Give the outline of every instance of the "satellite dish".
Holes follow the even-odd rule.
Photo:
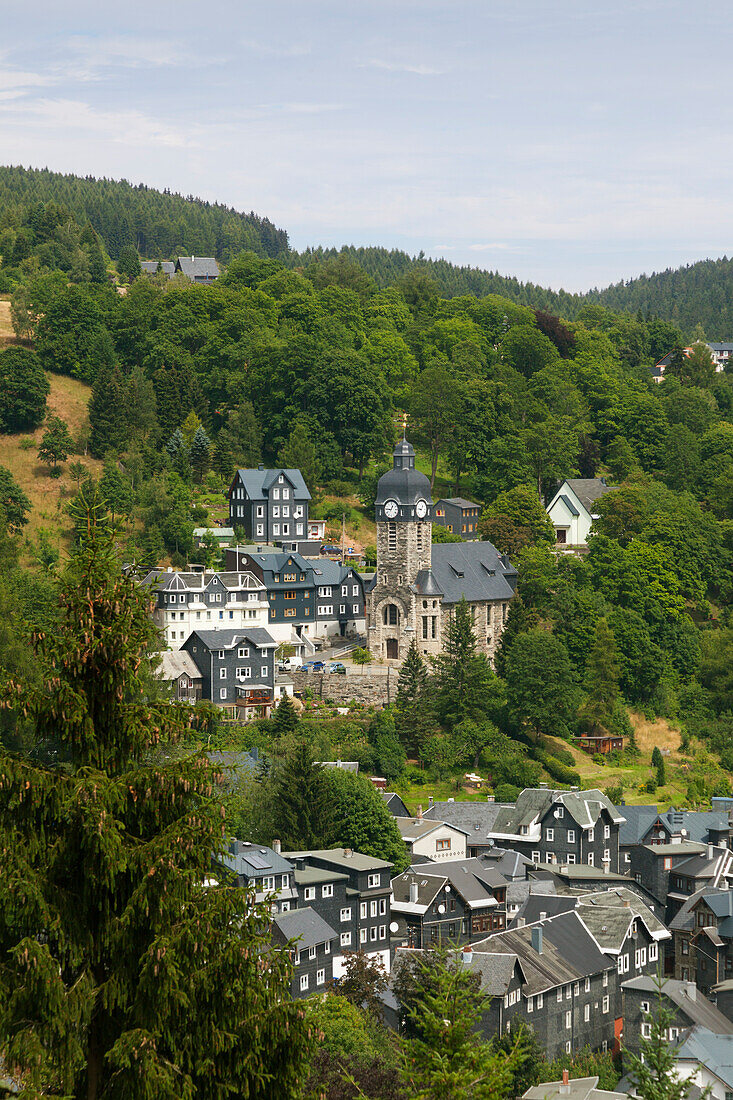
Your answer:
[[[390,925],[390,931],[393,933],[397,933],[399,929],[399,926],[397,922],[393,921]]]
[[[446,909],[446,905],[441,903],[438,907],[438,911],[440,914],[445,913]]]
[[[451,888],[450,885],[446,885],[445,888],[445,893],[448,894],[451,892]]]

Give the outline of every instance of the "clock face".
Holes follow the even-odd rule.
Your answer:
[[[390,519],[394,519],[398,514],[399,508],[395,500],[388,500],[384,506],[385,515]]]
[[[427,512],[427,502],[423,499],[419,499],[416,505],[416,513],[418,518],[422,519],[426,516]]]

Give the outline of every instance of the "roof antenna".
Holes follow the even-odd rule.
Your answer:
[[[403,443],[406,443],[406,433],[407,417],[407,413],[405,412],[402,417],[403,423]]]

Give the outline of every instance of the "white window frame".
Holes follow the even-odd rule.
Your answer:
[[[340,910],[340,922],[346,922],[351,920],[351,912],[352,912],[350,907],[345,907]]]
[[[322,885],[322,890],[321,894],[322,898],[328,898],[333,897],[333,884],[329,884]]]
[[[340,945],[342,948],[351,946],[351,931],[342,932],[340,936]]]
[[[316,985],[325,985],[325,968],[317,969],[316,980]]]
[[[381,873],[375,873],[368,876],[368,889],[377,888],[381,885]]]
[[[300,976],[300,991],[303,992],[308,990],[309,984],[309,976],[307,973]]]
[[[368,904],[365,900],[360,903],[360,919],[366,919],[368,911]]]

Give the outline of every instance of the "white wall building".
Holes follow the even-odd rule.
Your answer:
[[[587,539],[594,519],[597,518],[596,501],[614,487],[608,486],[603,478],[592,478],[588,479],[566,479],[551,501],[546,510],[555,530],[557,547],[587,547]]]

